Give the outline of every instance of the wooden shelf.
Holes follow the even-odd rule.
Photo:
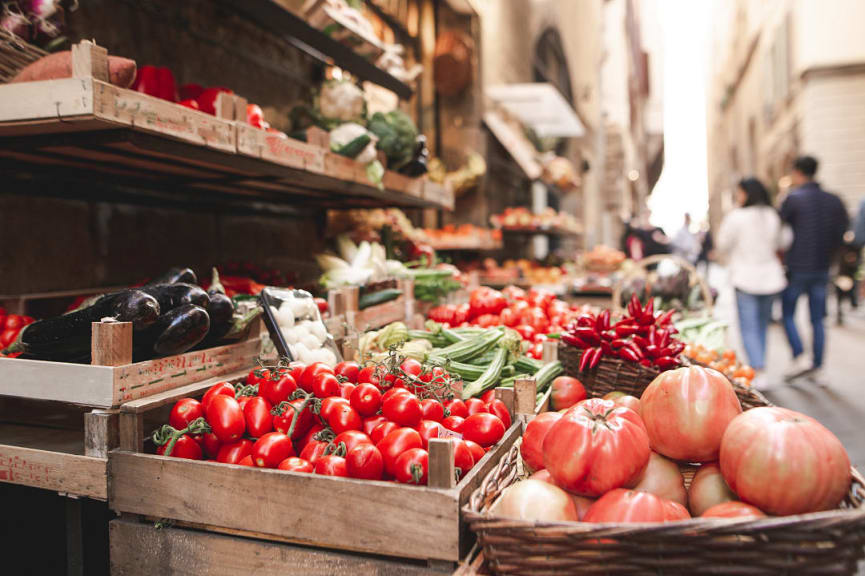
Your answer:
[[[501,230],[503,234],[512,235],[529,235],[527,236],[542,235],[560,237],[576,237],[580,236],[580,232],[555,227],[545,228],[517,227],[502,227]]]
[[[481,241],[471,238],[466,241],[455,241],[433,242],[429,243],[432,248],[437,251],[492,251],[501,250],[503,246],[502,242],[490,239]]]
[[[452,208],[454,198],[437,184],[388,172],[382,189],[364,181],[363,165],[295,140],[275,137],[244,124],[225,120],[91,78],[71,78],[0,86],[0,101],[10,104],[0,111],[0,173],[13,174],[29,171],[38,176],[56,175],[85,183],[98,181],[116,186],[105,200],[147,200],[161,204],[190,203],[249,211],[261,205],[283,208],[287,206],[314,206],[340,208],[390,206]]]
[[[403,99],[411,98],[413,92],[412,88],[344,45],[333,39],[321,31],[311,26],[301,17],[288,10],[273,0],[246,0],[231,4],[237,11],[263,28],[285,37],[295,46],[316,59],[347,71],[361,79],[377,84],[393,92]]]

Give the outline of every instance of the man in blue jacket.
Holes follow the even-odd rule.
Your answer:
[[[781,208],[781,218],[792,227],[794,235],[793,244],[785,256],[789,282],[782,296],[784,325],[793,356],[793,368],[788,375],[788,380],[807,374],[822,384],[818,372],[822,366],[825,341],[823,321],[826,314],[826,303],[830,263],[841,245],[849,223],[849,217],[841,200],[836,196],[823,190],[814,179],[819,163],[812,156],[801,156],[795,160],[791,177],[795,187],[786,198]],[[810,316],[813,332],[813,358],[810,365],[803,353],[803,346],[794,319],[794,313],[798,299],[804,293],[808,295]]]

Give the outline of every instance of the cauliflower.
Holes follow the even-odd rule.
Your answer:
[[[377,156],[376,145],[378,138],[369,132],[361,125],[354,123],[345,123],[330,131],[330,144],[333,151],[355,159],[359,162],[366,164],[375,161]],[[356,146],[360,150],[353,150]],[[359,142],[363,147],[357,146]],[[348,147],[349,143],[353,146]]]
[[[344,122],[358,121],[365,116],[365,103],[363,91],[356,85],[349,81],[330,80],[323,84],[319,95],[319,111],[323,117]]]

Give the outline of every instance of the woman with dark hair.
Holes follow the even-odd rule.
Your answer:
[[[717,239],[718,251],[726,256],[731,284],[735,287],[740,329],[744,346],[750,363],[757,373],[753,384],[758,388],[766,386],[764,374],[767,330],[770,319],[773,299],[786,287],[785,274],[777,253],[789,246],[792,241],[792,233],[783,224],[777,211],[772,206],[768,192],[761,182],[754,178],[747,178],[740,181],[736,194],[737,207],[724,218]]]

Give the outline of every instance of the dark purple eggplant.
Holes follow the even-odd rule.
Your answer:
[[[220,281],[217,269],[213,267],[212,274],[211,284],[207,292],[210,299],[210,304],[207,309],[210,316],[211,325],[207,340],[210,341],[217,341],[221,338],[231,329],[235,310],[233,301],[227,296],[224,288]]]
[[[210,299],[207,293],[201,287],[185,283],[175,283],[173,284],[158,284],[143,286],[140,289],[158,300],[162,314],[164,314],[173,309],[184,304],[193,304],[208,310]]]
[[[197,276],[193,270],[187,267],[172,267],[163,274],[152,280],[147,284],[149,286],[161,284],[172,284],[179,283],[198,284]]]
[[[206,337],[210,326],[210,317],[205,309],[192,304],[184,304],[162,315],[157,322],[160,332],[153,345],[153,351],[158,355],[171,355],[180,354],[194,347]]]

